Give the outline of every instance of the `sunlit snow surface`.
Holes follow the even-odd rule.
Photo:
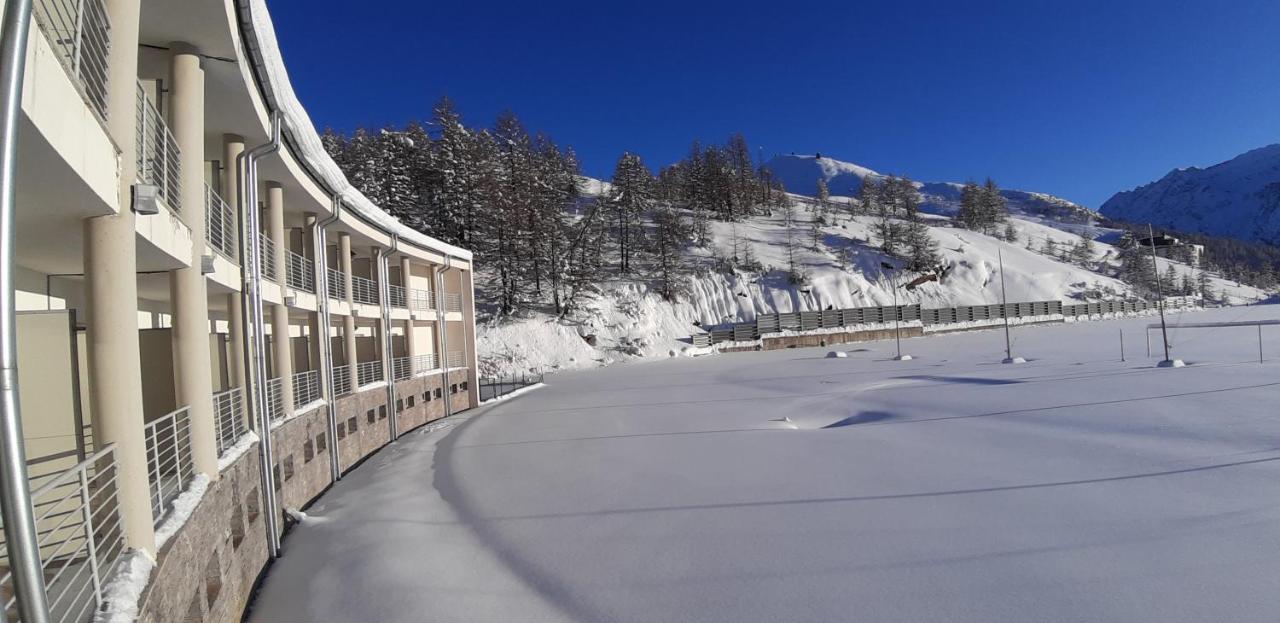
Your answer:
[[[270,570],[251,620],[628,621],[1276,621],[1280,612],[1280,326],[1265,327],[1262,365],[1254,327],[1170,331],[1182,369],[1159,369],[1159,331],[1152,332],[1152,357],[1146,354],[1146,318],[1014,329],[1013,353],[1028,363],[1004,366],[1004,333],[989,331],[903,340],[912,361],[892,361],[893,341],[843,346],[848,358],[826,358],[830,347],[688,358],[553,375],[541,390],[454,418],[452,428],[408,435],[344,478],[306,512],[324,522],[307,522],[286,537],[284,557]],[[1278,319],[1280,306],[1257,306],[1188,314],[1187,321]],[[1119,361],[1122,328],[1127,362]]]

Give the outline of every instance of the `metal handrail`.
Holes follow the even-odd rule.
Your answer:
[[[158,187],[165,204],[174,214],[181,214],[181,173],[180,153],[175,139],[163,117],[147,95],[143,85],[139,80],[136,91],[137,101],[136,157],[137,177],[141,182]]]
[[[407,291],[405,287],[392,284],[388,284],[388,304],[394,307],[407,308]]]
[[[331,299],[340,300],[345,300],[347,296],[346,289],[346,281],[343,273],[332,268],[328,268],[326,273],[328,285],[328,294]]]
[[[438,359],[435,353],[428,353],[415,356],[413,362],[413,370],[415,374],[420,374],[429,371],[437,369],[439,365]]]
[[[315,270],[313,261],[289,249],[286,254],[286,284],[291,287],[308,292],[315,293]]]
[[[363,386],[383,380],[383,369],[381,361],[369,361],[367,362],[361,362],[357,364],[357,378],[358,386]]]
[[[462,297],[460,293],[454,293],[447,292],[443,293],[444,311],[449,312],[462,312]]]
[[[332,366],[333,392],[334,396],[346,395],[352,393],[351,370],[350,365],[343,364]]]
[[[395,381],[407,380],[413,376],[413,358],[406,356],[393,359],[392,364],[393,377]]]
[[[165,516],[194,473],[191,455],[189,407],[182,407],[145,425],[144,430],[153,519],[158,524]]]
[[[463,352],[459,351],[450,351],[446,353],[446,368],[452,369],[455,368],[460,368],[465,366]]]
[[[321,398],[320,385],[319,370],[311,370],[295,373],[292,378],[294,407],[299,407],[310,404]]]
[[[267,381],[265,385],[267,404],[267,412],[271,421],[276,421],[280,419],[284,416],[284,403],[282,378],[274,378]]]
[[[408,293],[409,307],[415,310],[435,310],[434,294],[431,290],[409,289]]]
[[[35,0],[32,11],[37,23],[88,105],[103,120],[106,116],[106,101],[109,76],[107,61],[111,43],[111,25],[103,0]]]
[[[56,474],[33,491],[32,502],[42,569],[52,621],[89,621],[105,602],[105,587],[116,570],[125,546],[117,496],[117,472],[114,444],[109,444],[72,467]],[[16,604],[12,588],[12,578],[6,559],[0,579],[4,611],[10,613]],[[0,546],[5,545],[0,534]]]
[[[233,263],[237,262],[237,225],[234,213],[230,206],[206,183],[205,188],[205,203],[206,223],[205,236],[207,241],[214,250]]]
[[[267,279],[279,282],[279,269],[277,264],[275,252],[276,248],[275,241],[270,238],[265,232],[259,232],[258,236],[263,266],[262,275]]]
[[[213,401],[216,424],[217,448],[220,457],[243,436],[248,432],[243,407],[243,392],[237,387],[213,394]]]
[[[373,305],[379,304],[378,288],[376,282],[370,279],[364,277],[353,275],[352,280],[353,299],[355,302]]]

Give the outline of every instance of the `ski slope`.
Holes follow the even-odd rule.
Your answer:
[[[1005,341],[999,330],[904,340],[913,362],[891,361],[892,341],[846,346],[847,358],[826,358],[827,349],[787,350],[638,364],[551,375],[543,389],[443,422],[451,428],[407,435],[334,485],[285,541],[286,555],[271,568],[250,621],[370,620],[643,621],[988,621],[1272,622],[1280,612],[1280,446],[1280,326],[1264,330],[1266,363],[1258,364],[1255,328],[1177,329],[1179,322],[1280,319],[1280,306],[1252,306],[1170,316],[1175,353],[1188,367],[1156,369],[1142,337],[1149,318],[1015,329],[1013,349],[1029,363],[1001,366]],[[1121,330],[1127,341],[1127,362],[1118,357]]]

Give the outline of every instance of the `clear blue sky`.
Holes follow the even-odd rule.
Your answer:
[[[292,82],[318,126],[344,129],[428,119],[431,105],[444,93],[455,100],[469,125],[487,125],[509,107],[529,126],[577,149],[587,174],[607,177],[622,150],[638,152],[653,167],[679,160],[694,137],[712,143],[740,130],[766,153],[821,153],[927,182],[993,177],[1005,187],[1050,192],[1096,208],[1114,192],[1156,179],[1175,167],[1214,163],[1280,139],[1280,3],[1273,0],[1205,2],[885,2],[644,2],[452,2],[445,0],[389,0],[353,3],[348,0],[270,1]]]

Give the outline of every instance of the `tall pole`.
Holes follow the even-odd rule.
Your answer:
[[[26,458],[18,391],[14,274],[18,125],[32,7],[32,0],[8,0],[0,27],[0,509],[7,553],[20,619],[28,623],[48,623],[49,611],[40,558],[38,539],[26,469]]]
[[[1012,363],[1010,328],[1009,321],[1009,315],[1007,307],[1007,300],[1005,278],[1002,257],[1002,251],[998,248],[997,250],[1001,281],[1002,309],[1002,315],[1004,319],[1004,330],[1006,341],[1006,363]]]
[[[900,310],[898,305],[896,279],[891,271],[890,275],[891,287],[893,292],[894,310],[895,338],[897,353],[897,359],[902,360],[902,355],[900,337]]]
[[[1155,241],[1151,224],[1149,222],[1149,240],[1151,248],[1153,268],[1157,287],[1158,299],[1158,305],[1161,321],[1161,325],[1164,353],[1164,361],[1170,361],[1166,323],[1164,309],[1164,299],[1160,275],[1158,267]]]

